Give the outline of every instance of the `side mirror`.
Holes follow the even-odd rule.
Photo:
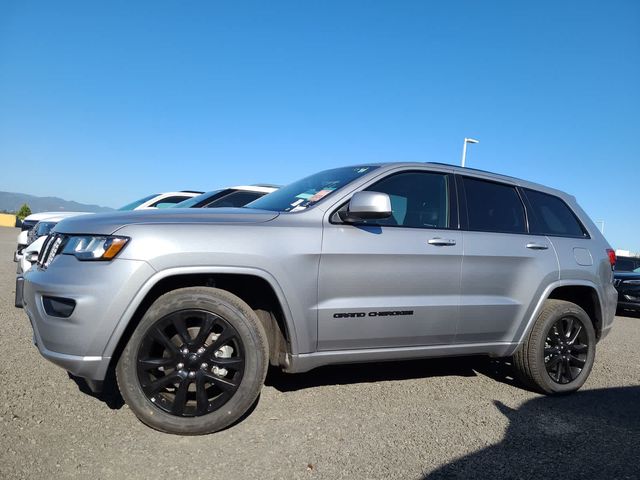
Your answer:
[[[349,202],[346,210],[338,212],[341,220],[345,222],[355,222],[365,220],[383,219],[391,216],[392,212],[390,198],[386,193],[367,191],[361,191],[354,194]]]

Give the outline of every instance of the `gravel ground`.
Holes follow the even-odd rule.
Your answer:
[[[481,358],[447,359],[323,368],[306,374],[285,375],[272,370],[256,407],[243,421],[220,433],[201,437],[178,437],[156,432],[141,424],[113,390],[98,398],[86,393],[64,371],[42,359],[31,342],[31,329],[24,313],[13,307],[15,265],[11,260],[18,229],[0,228],[0,379],[0,478],[54,478],[131,479],[169,476],[192,479],[385,478],[640,478],[640,318],[618,317],[613,333],[599,346],[595,367],[582,392],[561,398],[548,398],[526,391],[510,379],[508,365]]]

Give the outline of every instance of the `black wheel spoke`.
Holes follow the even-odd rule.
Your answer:
[[[164,367],[173,366],[175,363],[175,358],[161,357],[163,358],[149,358],[139,359],[138,362],[139,367],[143,369],[148,370],[156,369],[160,367]]]
[[[196,337],[193,342],[194,344],[199,346],[204,344],[212,329],[215,324],[215,318],[212,314],[207,314],[203,320],[202,324],[198,333]]]
[[[556,381],[559,383],[563,382],[562,381],[562,377],[564,366],[563,362],[559,358],[558,366],[556,374]]]
[[[574,333],[570,336],[568,343],[571,345],[574,344],[580,334],[582,330],[582,325],[577,325],[577,326]]]
[[[176,373],[164,376],[159,378],[160,379],[155,380],[143,387],[147,394],[156,394],[161,390],[179,381],[181,377]]]
[[[563,358],[563,370],[565,374],[565,377],[569,382],[573,380],[574,376],[571,368],[569,359],[565,358],[564,360]]]
[[[583,344],[573,344],[571,350],[575,353],[580,353],[585,352],[588,350],[588,346]]]
[[[152,337],[169,351],[172,356],[176,356],[178,352],[178,348],[165,333],[162,329],[157,327],[152,330],[151,335]]]
[[[196,382],[196,400],[197,404],[196,409],[198,415],[202,415],[207,413],[209,405],[209,402],[206,390],[206,384],[204,375],[198,375]]]
[[[562,358],[558,355],[556,355],[550,359],[546,364],[547,369],[551,369],[557,365],[561,359]]]
[[[241,357],[229,357],[231,358],[217,357],[213,356],[210,361],[221,368],[231,368],[235,370],[239,368],[244,365],[244,359]]]
[[[182,343],[187,345],[191,343],[191,337],[187,329],[186,323],[187,315],[183,314],[181,315],[175,315],[172,323],[175,328],[177,333],[180,338]]]
[[[224,391],[229,392],[235,391],[237,385],[228,379],[216,376],[216,375],[206,372],[203,376],[210,382],[220,389]]]
[[[570,365],[574,367],[577,367],[581,369],[585,367],[586,361],[577,357],[573,355],[570,355],[568,360]]]
[[[172,413],[175,415],[183,415],[187,401],[188,397],[189,386],[191,381],[187,379],[183,379],[180,384],[176,392],[174,401],[172,407]]]
[[[574,323],[574,322],[573,318],[569,317],[568,319],[567,317],[567,325],[565,330],[564,331],[564,336],[565,338],[569,338],[573,329]]]
[[[215,353],[219,349],[235,337],[235,332],[229,328],[225,326],[224,330],[222,331],[212,344],[207,347],[203,355],[208,357]]]

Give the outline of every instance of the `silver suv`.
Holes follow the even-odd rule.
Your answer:
[[[113,368],[123,397],[141,421],[161,431],[183,434],[202,434],[219,430],[238,420],[258,398],[269,363],[288,372],[303,372],[328,364],[479,354],[513,358],[514,369],[528,387],[547,394],[573,392],[584,383],[592,368],[597,344],[612,328],[617,297],[612,281],[615,256],[609,245],[572,196],[543,186],[495,174],[432,163],[400,163],[336,168],[307,177],[238,209],[156,210],[91,215],[62,220],[49,236],[35,268],[25,276],[24,307],[33,327],[35,342],[43,356],[97,388]]]

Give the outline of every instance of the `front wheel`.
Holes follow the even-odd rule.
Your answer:
[[[206,287],[192,287],[174,290],[158,298],[145,314],[124,349],[116,367],[118,385],[124,399],[139,419],[152,428],[168,433],[192,435],[211,433],[225,428],[240,418],[256,400],[265,379],[268,363],[267,338],[263,327],[255,313],[244,301],[227,291]]]
[[[577,390],[583,385],[590,373],[595,359],[596,337],[592,321],[582,308],[570,302],[555,299],[546,301],[532,329],[525,342],[514,356],[513,363],[519,377],[525,384],[542,393],[551,394],[569,393]]]

